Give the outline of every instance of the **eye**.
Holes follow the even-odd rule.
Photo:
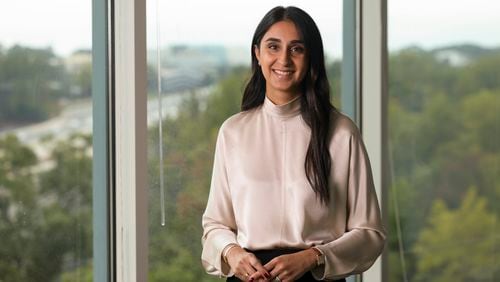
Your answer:
[[[294,47],[290,47],[292,48],[290,49],[292,53],[296,54],[300,54],[304,53],[305,49],[304,47],[300,46],[292,46]]]
[[[278,45],[273,43],[274,44],[270,44],[266,47],[269,49],[273,51],[275,51],[279,49],[279,46]]]

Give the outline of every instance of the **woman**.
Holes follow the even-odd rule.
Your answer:
[[[257,27],[252,42],[252,76],[244,92],[241,112],[231,117],[221,126],[217,141],[210,195],[202,221],[204,229],[202,263],[208,273],[228,277],[228,281],[297,281],[334,280],[341,281],[349,275],[362,272],[370,267],[383,250],[385,236],[367,154],[359,132],[354,123],[335,109],[330,103],[329,85],[326,76],[322,42],[319,30],[310,16],[296,7],[276,7],[267,13]]]

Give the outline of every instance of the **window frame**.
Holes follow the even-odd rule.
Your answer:
[[[343,0],[343,50],[341,94],[342,98],[342,111],[348,115],[359,127],[370,159],[376,192],[382,212],[384,224],[387,227],[387,196],[388,178],[386,174],[387,160],[387,64],[387,0]],[[364,280],[374,282],[386,281],[387,274],[386,251],[377,260],[372,267],[361,275],[350,277],[346,280],[351,282]]]
[[[93,0],[93,68],[92,89],[94,130],[93,143],[94,156],[93,173],[94,281],[148,281],[148,236],[147,135],[146,0]],[[376,190],[385,220],[386,216],[386,195],[387,179],[384,168],[387,161],[387,40],[387,0],[343,0],[343,25],[342,108],[360,127],[371,161]],[[385,254],[366,272],[356,278],[349,277],[349,281],[385,281],[387,264]]]
[[[113,250],[114,228],[112,213],[114,204],[113,195],[114,182],[112,161],[114,153],[111,133],[113,126],[111,115],[114,104],[112,100],[112,66],[110,58],[109,45],[110,17],[109,12],[112,1],[104,0],[92,0],[92,110],[93,129],[92,142],[93,146],[92,179],[93,194],[92,198],[93,206],[93,281],[115,281],[114,276]]]
[[[114,74],[114,110],[115,170],[115,226],[116,230],[115,239],[116,281],[147,281],[148,273],[148,199],[147,170],[147,92],[146,27],[146,0],[122,0],[114,2],[113,7],[114,16],[112,20],[113,47],[112,51]]]
[[[387,40],[387,0],[361,0],[361,6],[359,10],[361,15],[360,30],[360,76],[360,99],[359,103],[360,111],[360,128],[370,160],[375,187],[382,214],[383,224],[388,227],[387,212],[387,195],[389,178],[387,174],[388,155],[387,146],[388,142],[387,127],[387,110],[388,100],[387,81],[388,77],[387,68],[388,61]],[[378,282],[387,280],[387,253],[385,249],[383,254],[379,257],[371,268],[363,273],[363,280]]]

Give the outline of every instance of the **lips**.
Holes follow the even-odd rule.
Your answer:
[[[292,74],[294,72],[291,70],[283,70],[273,69],[272,71],[278,75],[281,76],[288,76]]]

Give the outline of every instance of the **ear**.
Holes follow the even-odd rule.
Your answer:
[[[260,50],[258,46],[259,45],[254,45],[254,53],[258,61],[260,62]]]

